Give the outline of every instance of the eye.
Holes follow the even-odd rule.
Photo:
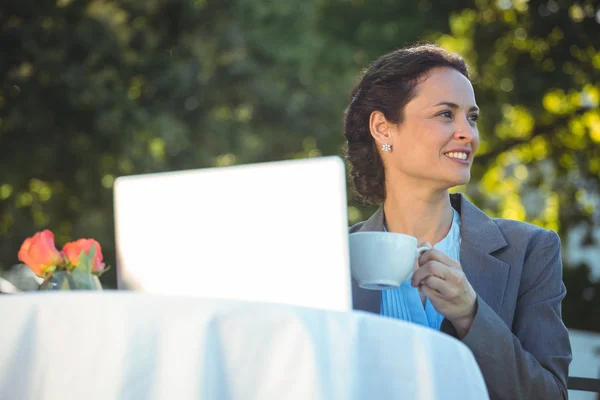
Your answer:
[[[452,119],[453,116],[451,111],[447,110],[445,111],[443,111],[437,115],[447,118]]]
[[[473,123],[477,123],[478,119],[479,119],[479,115],[477,114],[472,114],[469,116],[469,120],[473,122]]]

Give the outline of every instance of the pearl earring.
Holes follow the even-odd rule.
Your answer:
[[[388,143],[384,143],[386,144],[383,144],[381,150],[382,148],[382,151],[386,152],[390,152],[392,147],[392,145]]]

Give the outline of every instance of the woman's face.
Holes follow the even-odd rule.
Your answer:
[[[476,104],[473,88],[469,80],[459,72],[451,68],[442,67],[430,70],[417,86],[415,97],[405,106],[403,123],[390,125],[390,141],[393,151],[382,153],[386,167],[386,176],[392,185],[395,177],[403,176],[422,184],[432,185],[437,189],[447,189],[454,186],[465,184],[470,180],[470,170],[474,156],[479,144],[477,121],[479,109]]]

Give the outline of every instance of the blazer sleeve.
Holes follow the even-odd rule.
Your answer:
[[[512,329],[478,296],[476,313],[471,329],[462,340],[472,351],[482,371],[491,398],[512,400],[525,399],[568,399],[567,387],[568,368],[572,358],[568,331],[562,321],[561,312],[561,303],[566,294],[566,289],[562,280],[562,264],[560,250],[560,239],[555,232],[544,230],[536,244],[531,244],[523,266],[523,271]],[[456,337],[456,333],[449,321],[443,320],[442,330]]]

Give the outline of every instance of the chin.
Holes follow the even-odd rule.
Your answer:
[[[449,179],[448,182],[449,188],[466,185],[470,182],[470,174],[466,176],[454,177],[452,178],[454,179]]]

